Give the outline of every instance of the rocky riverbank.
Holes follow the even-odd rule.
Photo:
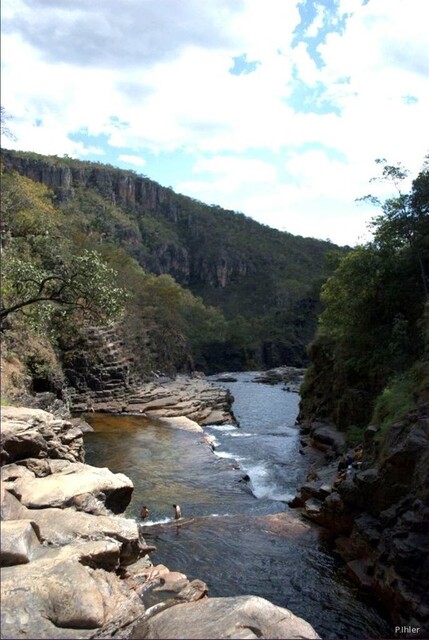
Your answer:
[[[299,393],[300,387],[304,379],[305,369],[288,366],[283,366],[265,371],[260,374],[253,379],[252,382],[272,385],[273,384],[283,383],[285,386],[285,390],[292,392]]]
[[[162,565],[152,566],[149,555],[155,548],[147,545],[138,522],[122,517],[133,490],[132,482],[125,475],[85,465],[82,432],[78,420],[73,423],[38,409],[3,407],[1,452],[2,468],[1,516],[2,522],[2,637],[11,639],[32,638],[243,638],[318,638],[310,625],[290,612],[259,597],[207,598],[207,586],[200,580],[189,581],[186,576]]]
[[[201,425],[210,424],[221,424],[235,422],[231,407],[233,400],[231,393],[225,388],[216,386],[209,382],[204,377],[198,378],[181,375],[173,379],[165,377],[137,387],[122,402],[112,398],[107,400],[94,398],[89,401],[92,410],[103,413],[144,414],[150,418],[162,418],[185,417]],[[74,405],[74,411],[84,411],[88,409],[88,404]]]
[[[302,444],[324,452],[323,464],[317,463],[311,467],[307,480],[290,506],[301,507],[304,516],[334,532],[336,549],[345,561],[348,574],[362,587],[373,592],[389,611],[394,624],[415,629],[409,637],[428,637],[429,623],[429,609],[427,597],[429,584],[429,404],[422,404],[405,419],[391,428],[384,438],[379,438],[376,427],[366,428],[362,461],[342,474],[338,474],[338,454],[346,452],[343,435],[331,426],[319,422],[302,429]]]

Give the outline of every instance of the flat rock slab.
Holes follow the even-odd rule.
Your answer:
[[[108,468],[97,468],[81,463],[71,463],[59,472],[44,477],[20,478],[13,483],[13,491],[24,505],[31,509],[41,509],[51,507],[65,507],[77,504],[76,498],[90,494],[105,503],[106,507],[116,513],[124,511],[130,500],[133,489],[133,485],[130,479],[123,474],[113,474]],[[79,506],[85,511],[85,501],[79,501]]]
[[[210,639],[217,638],[246,639],[261,638],[284,639],[315,639],[319,638],[312,626],[286,609],[274,605],[262,598],[254,596],[241,596],[228,598],[208,598],[183,604],[179,604],[159,613],[142,624],[135,627],[129,637],[136,640],[141,638],[154,639]]]
[[[135,562],[141,554],[141,545],[137,523],[132,520],[116,516],[94,515],[71,509],[58,509],[49,508],[38,510],[27,510],[34,522],[39,526],[40,536],[43,541],[53,545],[67,545],[80,539],[91,540],[102,540],[107,537],[120,543],[121,547],[120,554],[120,562],[122,566]]]
[[[158,418],[160,423],[170,427],[185,430],[187,431],[200,433],[204,431],[201,426],[196,422],[184,416]]]

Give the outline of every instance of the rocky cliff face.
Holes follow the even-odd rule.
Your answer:
[[[337,475],[337,461],[330,467],[320,469],[301,489],[297,504],[303,504],[303,513],[312,520],[334,531],[338,537],[336,542],[337,550],[347,562],[346,568],[350,576],[366,589],[371,589],[388,608],[395,624],[412,626],[421,630],[415,636],[426,637],[429,626],[429,608],[426,602],[429,585],[429,404],[422,404],[405,419],[392,427],[382,442],[382,449],[375,442],[377,431],[372,427],[367,428],[363,459],[360,469],[351,467],[343,477]],[[319,424],[313,430],[317,436]]]
[[[135,237],[127,240],[133,247],[133,253],[145,268],[157,274],[169,273],[181,284],[197,290],[210,300],[210,291],[215,288],[225,291],[232,285],[245,282],[259,273],[263,280],[258,294],[262,304],[268,301],[275,306],[277,281],[272,292],[273,280],[290,277],[295,281],[302,280],[304,284],[316,279],[322,271],[325,253],[333,246],[320,241],[296,237],[265,227],[243,216],[195,201],[160,185],[146,177],[104,165],[2,150],[2,158],[5,166],[52,189],[60,202],[73,200],[77,190],[88,189],[100,195],[109,202],[119,207],[136,222],[140,230]],[[228,306],[227,297],[214,295],[214,300]],[[299,263],[308,264],[308,270],[296,268]],[[137,247],[138,243],[145,245],[140,251]],[[242,295],[238,289],[233,293],[237,296]]]

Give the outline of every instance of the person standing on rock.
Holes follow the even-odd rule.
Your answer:
[[[175,519],[177,520],[181,518],[182,516],[181,507],[178,505],[173,505],[173,507],[175,510]]]

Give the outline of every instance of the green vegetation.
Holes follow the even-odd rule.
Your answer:
[[[63,238],[62,256],[83,256],[85,250],[101,257],[113,272],[109,273],[128,293],[125,324],[135,337],[144,354],[145,368],[182,368],[191,359],[196,367],[209,371],[240,369],[287,364],[301,366],[306,360],[306,346],[315,333],[320,287],[329,271],[325,272],[325,256],[336,247],[330,243],[284,233],[259,224],[242,214],[207,205],[160,186],[144,176],[105,165],[36,154],[2,150],[6,185],[17,180],[15,171],[21,175],[19,191],[34,189],[43,187],[34,183],[42,183],[51,190],[45,191],[21,208],[21,224],[26,235],[37,232],[39,247],[33,249],[32,263],[47,236]],[[41,285],[44,277],[52,275],[37,264],[40,272],[28,278]],[[53,281],[48,280],[52,287],[46,295],[59,305]],[[12,287],[9,298],[17,299],[17,291]],[[48,214],[35,212],[43,206],[49,209]],[[72,282],[67,280],[68,290],[72,296]],[[99,307],[109,311],[109,301]],[[111,318],[117,312],[118,304],[112,309]]]
[[[429,241],[429,166],[427,161],[421,172],[413,182],[410,194],[401,193],[399,182],[407,176],[402,167],[395,167],[383,163],[383,178],[391,180],[398,189],[398,196],[382,203],[382,213],[373,220],[374,240],[341,258],[335,271],[322,288],[323,312],[320,317],[317,336],[309,349],[311,363],[303,386],[301,416],[305,419],[326,419],[345,429],[353,429],[357,439],[360,428],[372,421],[386,429],[393,422],[403,416],[418,402],[428,397],[429,379],[427,368]]]
[[[45,326],[59,306],[66,312],[78,312],[86,318],[105,322],[117,316],[123,307],[126,292],[115,285],[116,272],[104,262],[98,251],[78,244],[65,235],[67,228],[64,215],[54,207],[47,188],[10,171],[2,176],[2,280],[2,302],[0,310],[0,321],[2,325],[11,314],[24,313],[28,322],[36,327]]]

